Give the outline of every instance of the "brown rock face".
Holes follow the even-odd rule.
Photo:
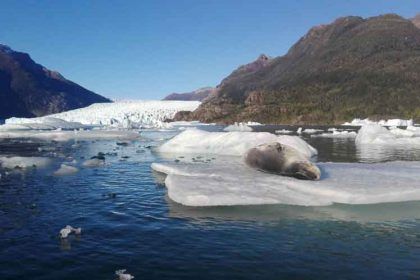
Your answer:
[[[165,97],[163,100],[173,100],[192,101],[202,101],[206,99],[211,95],[215,93],[217,89],[215,88],[209,87],[205,87],[207,88],[203,88],[193,91],[194,92],[182,93],[173,93]]]
[[[352,17],[340,18],[330,24],[314,27],[293,46],[286,55],[272,59],[264,56],[251,63],[240,67],[222,81],[216,94],[205,100],[192,115],[194,119],[209,122],[256,121],[266,123],[297,123],[301,124],[338,123],[357,117],[379,116],[383,118],[394,117],[420,119],[420,28],[417,28],[419,17],[409,20],[393,14],[389,14],[370,18]]]
[[[83,107],[100,102],[110,102],[110,100],[94,93],[64,78],[60,73],[49,70],[33,61],[28,54],[14,51],[5,45],[0,45],[0,118],[19,117],[32,117],[45,115]]]

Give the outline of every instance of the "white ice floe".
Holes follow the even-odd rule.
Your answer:
[[[200,102],[196,101],[120,101],[113,103],[102,103],[94,104],[88,107],[69,111],[44,117],[28,119],[29,118],[14,118],[6,120],[6,124],[10,125],[12,124],[16,125],[32,123],[47,124],[49,119],[53,118],[63,120],[74,124],[79,123],[87,125],[127,128],[148,128],[165,127],[168,125],[164,121],[168,119],[172,119],[177,112],[182,111],[193,111],[199,106]]]
[[[26,157],[15,156],[11,157],[0,157],[0,166],[3,168],[11,169],[18,168],[24,168],[22,169],[35,167],[38,168],[43,168],[47,166],[51,163],[51,159],[50,158],[42,157]]]
[[[324,133],[313,135],[310,136],[312,137],[331,138],[346,138],[344,139],[351,138],[356,138],[357,134],[357,132],[353,131],[341,131],[335,130],[331,132],[333,133]]]
[[[79,171],[76,167],[64,164],[61,164],[60,168],[56,171],[54,173],[55,176],[62,176],[71,175],[77,173]]]
[[[69,234],[73,233],[80,236],[82,228],[73,228],[72,226],[68,225],[67,226],[60,230],[59,234],[60,238],[64,239],[68,237]]]
[[[250,132],[254,130],[251,127],[244,123],[238,123],[236,122],[232,125],[230,125],[224,128],[224,131],[231,132],[235,131],[246,132]]]
[[[278,134],[289,134],[293,133],[293,131],[285,129],[280,129],[282,130],[276,130],[275,133]]]
[[[295,136],[282,135],[278,136],[267,132],[209,132],[197,129],[188,129],[179,134],[156,149],[156,151],[161,153],[184,154],[211,154],[233,156],[243,156],[246,151],[261,144],[276,142],[289,146],[297,150],[307,157],[315,156],[317,153],[316,149],[311,146],[299,137]]]
[[[105,139],[128,140],[134,140],[140,137],[140,134],[134,131],[122,130],[106,130],[95,129],[91,130],[76,130],[72,131],[56,130],[23,130],[19,131],[15,130],[4,131],[0,130],[0,139],[11,138],[15,139],[22,138],[31,138],[45,140],[64,141],[73,140],[86,140]]]
[[[308,134],[312,134],[320,132],[324,132],[323,131],[322,129],[314,129],[309,128],[305,129],[301,132]]]
[[[68,130],[83,129],[88,127],[78,122],[65,121],[65,120],[54,117],[47,116],[42,118],[13,118],[7,119],[5,125],[0,125],[0,131],[27,130]]]
[[[85,167],[99,167],[105,165],[105,160],[100,159],[96,158],[91,158],[93,159],[89,159],[85,161],[84,161],[82,165]]]
[[[175,202],[189,206],[253,205],[260,204],[285,204],[311,206],[330,205],[334,203],[355,204],[371,204],[420,200],[420,162],[394,162],[370,164],[356,163],[320,163],[319,166],[324,174],[319,181],[307,181],[260,172],[246,166],[239,161],[230,161],[225,163],[203,164],[172,163],[168,164],[155,163],[151,165],[155,171],[168,174],[165,181],[169,197]]]
[[[126,269],[120,269],[122,270],[118,270],[114,273],[118,276],[118,280],[130,280],[136,278],[130,274],[126,273]]]
[[[378,124],[382,126],[413,126],[413,120],[411,119],[407,120],[399,119],[393,119],[376,121],[372,121],[367,118],[366,119],[362,119],[356,118],[349,122],[344,123],[343,126],[360,126],[372,124]]]
[[[386,128],[377,124],[371,124],[362,126],[357,135],[356,140],[356,144],[368,144],[391,145],[420,145],[420,129],[411,126],[406,129],[405,130],[393,127],[389,129]]]

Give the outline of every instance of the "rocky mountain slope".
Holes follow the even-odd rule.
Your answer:
[[[364,19],[360,17],[345,17],[337,19],[331,24],[316,26],[291,47],[286,55],[271,59],[263,55],[257,61],[237,69],[219,85],[216,93],[203,102],[201,106],[191,114],[182,114],[183,119],[196,119],[207,122],[256,121],[266,123],[340,123],[355,117],[386,118],[395,117],[420,119],[420,30],[417,26],[419,17],[409,20],[393,14],[389,14]]]
[[[199,89],[192,92],[184,93],[173,93],[165,97],[163,100],[171,100],[190,101],[202,101],[212,94],[216,91],[216,89],[212,87],[205,87]]]
[[[92,92],[66,79],[57,72],[51,71],[40,65],[34,62],[28,54],[14,51],[6,45],[0,45],[0,118],[17,117],[29,117],[40,116],[69,110],[87,106],[93,103],[106,102],[110,102],[110,100]]]

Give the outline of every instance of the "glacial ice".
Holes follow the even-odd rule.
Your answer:
[[[360,126],[367,125],[378,124],[382,126],[413,126],[413,120],[411,119],[407,120],[399,119],[393,119],[376,121],[372,121],[367,118],[365,119],[361,119],[357,118],[355,119],[354,119],[350,122],[346,122],[341,125],[346,126]]]
[[[343,139],[352,138],[356,138],[357,134],[357,132],[353,131],[344,131],[332,130],[332,132],[330,133],[323,133],[319,134],[311,135],[311,137],[332,138],[338,138]]]
[[[64,141],[73,140],[84,140],[105,139],[128,140],[133,140],[139,138],[140,134],[134,131],[122,130],[102,130],[98,129],[88,130],[73,130],[75,131],[67,130],[6,130],[2,131],[0,128],[0,139],[11,138],[18,139],[27,138],[31,138],[45,140]]]
[[[152,167],[155,171],[167,174],[165,181],[169,196],[173,201],[188,206],[254,205],[261,204],[284,204],[308,206],[317,206],[330,205],[334,203],[353,204],[371,204],[420,200],[420,162],[393,162],[369,164],[359,163],[318,163],[323,175],[319,181],[304,181],[293,178],[264,173],[248,167],[240,161],[233,160],[223,163],[153,163]]]
[[[63,120],[72,124],[79,123],[85,125],[102,126],[124,128],[157,128],[168,126],[164,121],[168,119],[172,119],[178,111],[193,111],[199,106],[200,102],[196,101],[120,101],[112,103],[97,103],[85,108],[78,109],[38,118],[13,118],[6,120],[6,124],[13,124],[15,125],[33,123],[45,124],[49,125],[51,118]]]
[[[156,151],[160,153],[179,154],[212,154],[228,156],[243,156],[246,151],[261,144],[275,142],[290,146],[299,151],[308,158],[316,155],[317,153],[316,149],[311,146],[299,137],[295,136],[282,135],[278,136],[267,132],[209,132],[197,129],[188,129],[177,135],[156,149]]]
[[[249,126],[245,123],[236,123],[236,122],[232,125],[230,125],[224,128],[224,131],[229,132],[237,131],[244,132],[249,132],[253,131],[252,127]]]
[[[420,145],[420,128],[410,126],[405,130],[394,127],[387,129],[387,128],[377,124],[370,124],[362,126],[357,135],[356,140],[356,144],[360,145],[365,144],[388,145]]]
[[[54,173],[55,176],[65,176],[74,174],[78,172],[79,171],[76,167],[64,164],[61,164],[60,168],[56,171]]]
[[[43,168],[47,167],[51,162],[51,159],[46,157],[23,157],[19,156],[7,157],[2,156],[1,158],[0,156],[0,167],[8,169],[21,168],[23,169],[36,167],[37,168]]]

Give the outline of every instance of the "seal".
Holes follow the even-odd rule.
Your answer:
[[[274,143],[264,144],[258,146],[254,148],[249,149],[245,155],[245,161],[247,165],[262,171],[281,175],[294,177],[299,179],[310,180],[319,180],[321,173],[318,167],[305,156],[294,148],[275,142]]]

